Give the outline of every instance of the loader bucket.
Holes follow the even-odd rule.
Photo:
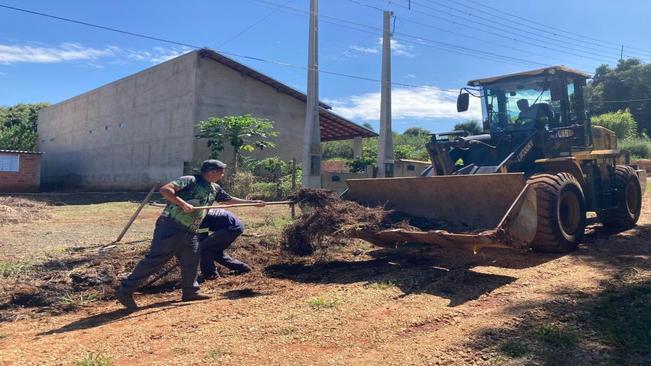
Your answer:
[[[452,222],[464,224],[471,228],[470,232],[456,233],[440,230],[423,231],[404,229],[393,229],[376,232],[357,232],[355,236],[381,246],[394,246],[399,243],[410,242],[444,245],[468,246],[477,249],[481,247],[527,247],[535,235],[537,224],[536,201],[535,191],[527,185],[523,173],[505,173],[503,174],[458,175],[427,177],[411,177],[368,179],[351,179],[346,181],[349,189],[342,197],[369,206],[383,205],[386,209],[393,209],[412,216],[442,219]]]

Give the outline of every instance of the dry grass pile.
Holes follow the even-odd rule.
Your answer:
[[[99,300],[109,300],[114,298],[114,292],[118,285],[121,277],[128,275],[135,265],[144,255],[147,249],[145,245],[116,247],[101,252],[96,248],[78,248],[71,250],[64,259],[52,259],[30,267],[20,272],[9,281],[3,281],[3,285],[0,289],[0,321],[13,319],[22,309],[37,308],[37,312],[56,313],[72,310]],[[173,287],[179,277],[178,268],[174,268],[153,285],[159,290],[163,287]],[[175,264],[172,260],[158,273],[160,274]]]
[[[297,192],[291,199],[299,201],[303,209],[303,213],[295,223],[287,227],[283,233],[283,247],[294,254],[302,256],[311,255],[318,251],[325,250],[335,244],[342,243],[357,232],[373,232],[385,229],[401,228],[412,230],[431,230],[442,229],[460,232],[467,232],[471,229],[462,224],[454,223],[441,219],[433,219],[418,217],[413,217],[397,211],[385,209],[381,207],[366,207],[354,202],[340,199],[333,191],[306,188]]]
[[[25,223],[49,218],[48,212],[46,212],[48,205],[47,203],[24,198],[8,197],[0,197],[0,225],[8,224]]]

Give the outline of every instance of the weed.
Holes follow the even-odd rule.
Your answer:
[[[389,281],[381,281],[370,283],[368,286],[369,288],[379,290],[383,290],[397,286],[396,281],[392,280],[387,280]]]
[[[500,351],[506,355],[513,358],[518,358],[523,356],[528,353],[528,349],[522,344],[512,340],[509,340],[500,347]]]
[[[113,362],[111,358],[107,356],[97,353],[90,352],[86,354],[84,358],[75,362],[75,366],[110,366]]]
[[[308,299],[308,304],[312,309],[319,310],[338,307],[338,302],[334,300],[329,300],[321,298],[313,298],[309,300]]]
[[[14,277],[23,272],[24,272],[27,267],[27,264],[22,262],[12,262],[0,261],[0,277],[6,277],[4,278]]]
[[[533,328],[532,333],[533,337],[551,345],[563,347],[569,347],[576,344],[578,337],[575,333],[569,330],[563,329],[553,324],[539,324]]]
[[[294,332],[295,334],[295,329],[290,327],[284,327],[279,330],[279,334],[284,336],[288,336],[293,334]]]
[[[264,226],[273,227],[273,228],[282,229],[293,222],[292,218],[287,217],[277,216],[267,216],[264,220]]]
[[[91,294],[77,293],[66,293],[58,299],[58,303],[65,306],[70,307],[79,307],[88,305],[93,302],[99,299],[97,295],[92,293]]]
[[[230,354],[230,352],[224,351],[218,348],[213,348],[207,352],[206,357],[210,359],[218,359],[222,357]]]
[[[0,333],[0,340],[1,340],[7,337],[9,335],[7,334],[2,333],[1,335]]]

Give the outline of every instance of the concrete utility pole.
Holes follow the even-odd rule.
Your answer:
[[[381,95],[380,130],[378,156],[378,177],[394,177],[394,158],[391,121],[391,40],[390,23],[393,13],[390,11],[384,11],[382,53],[382,72]]]
[[[318,82],[318,0],[311,0],[310,5],[309,37],[308,58],[308,77],[306,109],[302,167],[303,168],[302,183],[303,187],[321,188],[321,174],[320,170],[321,160],[321,145],[319,119]]]

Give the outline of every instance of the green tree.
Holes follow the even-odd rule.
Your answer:
[[[37,131],[38,115],[39,111],[49,105],[45,103],[26,104],[22,103],[7,107],[0,107],[0,149],[21,150],[32,151],[36,149],[38,137]]]
[[[482,133],[483,129],[481,125],[480,125],[478,121],[473,119],[462,123],[455,124],[454,126],[454,130],[466,131],[469,135],[478,135]]]
[[[627,59],[619,61],[616,67],[612,68],[607,65],[602,65],[597,68],[592,80],[587,89],[587,106],[592,115],[629,109],[637,122],[641,132],[651,130],[651,82],[651,64],[645,63],[637,59]]]
[[[267,119],[255,117],[249,114],[239,116],[213,117],[203,121],[201,120],[197,126],[199,131],[196,138],[204,138],[208,140],[208,145],[211,152],[210,158],[218,158],[223,151],[226,144],[230,145],[233,149],[234,173],[238,171],[242,152],[249,152],[253,151],[257,148],[262,149],[275,147],[275,144],[269,140],[270,137],[277,136],[277,132],[273,131],[273,122]]]
[[[431,135],[430,131],[426,129],[418,127],[410,127],[403,132],[403,135],[414,136]]]

